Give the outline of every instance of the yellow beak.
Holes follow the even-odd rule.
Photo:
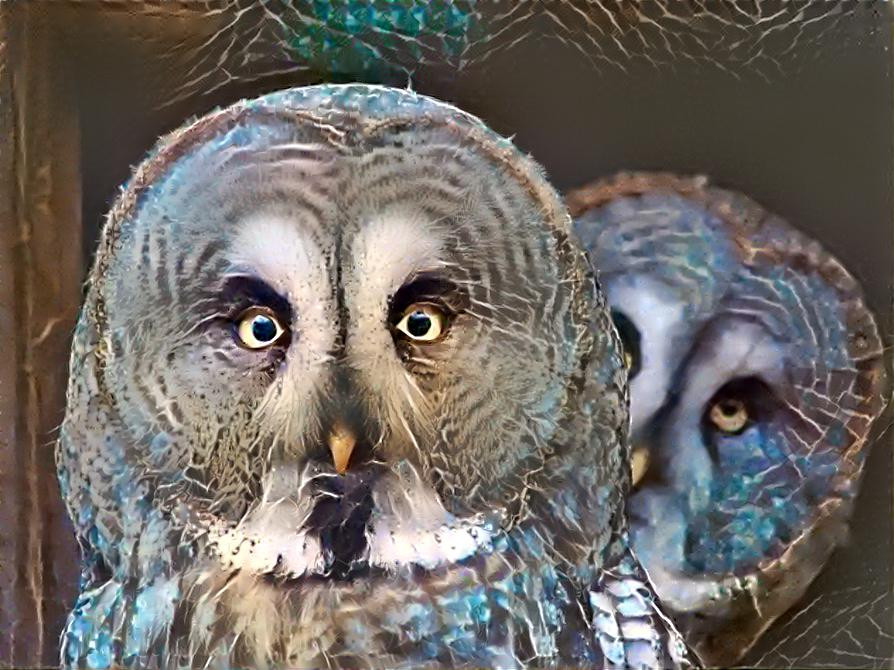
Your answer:
[[[642,447],[635,447],[632,453],[631,459],[632,481],[632,486],[635,488],[645,475],[648,470],[650,463],[650,454],[648,448]]]
[[[347,471],[350,458],[356,444],[356,438],[352,432],[342,424],[336,423],[328,437],[328,445],[332,454],[333,462],[336,470],[339,474],[343,474]]]

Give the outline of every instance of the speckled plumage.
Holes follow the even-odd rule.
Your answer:
[[[628,487],[627,388],[617,337],[585,256],[570,233],[570,217],[536,165],[470,115],[408,91],[362,86],[319,86],[276,93],[210,114],[165,138],[139,167],[108,216],[73,347],[68,405],[57,451],[60,481],[84,556],[81,592],[63,635],[62,663],[71,667],[290,667],[545,666],[668,667],[692,662],[629,550],[622,503]],[[409,288],[447,304],[452,315],[447,336],[423,348],[399,339],[389,312]],[[268,304],[289,328],[289,338],[273,347],[251,352],[235,343],[234,321],[245,305]],[[331,417],[348,415],[367,450],[367,459],[338,475],[323,445]]]
[[[633,546],[688,640],[707,664],[727,665],[736,662],[768,626],[799,599],[847,533],[847,523],[860,482],[870,427],[883,408],[886,388],[882,343],[855,279],[817,243],[744,196],[711,186],[705,178],[685,178],[667,174],[618,174],[567,195],[577,231],[594,260],[613,311],[633,325],[638,370],[631,378],[632,446],[649,452],[651,463],[632,495],[630,506]],[[711,411],[730,401],[747,410],[748,420],[736,430],[722,431]]]

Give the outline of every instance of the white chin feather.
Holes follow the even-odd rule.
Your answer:
[[[409,477],[404,473],[374,491],[375,506],[367,538],[369,552],[368,561],[371,565],[388,569],[397,569],[403,566],[416,565],[429,569],[462,560],[481,550],[490,548],[492,539],[500,524],[501,514],[484,515],[480,514],[466,518],[456,518],[446,510],[435,492],[417,477],[414,470]]]
[[[368,565],[393,571],[412,566],[429,569],[463,560],[480,551],[489,551],[494,535],[499,531],[502,512],[458,518],[448,512],[433,489],[422,481],[412,466],[403,462],[377,483],[373,491],[374,508],[366,533],[367,549],[363,559]],[[313,507],[313,497],[301,494],[304,476],[295,469],[290,472],[280,469],[267,478],[263,500],[238,524],[233,526],[217,520],[207,526],[209,546],[226,571],[240,570],[259,575],[274,575],[290,578],[325,574],[325,563],[319,541],[315,535],[301,530]],[[287,490],[299,493],[288,496],[284,495]]]

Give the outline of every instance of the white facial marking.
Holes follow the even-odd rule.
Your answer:
[[[302,434],[312,414],[313,400],[324,365],[329,359],[337,331],[329,272],[324,252],[298,220],[271,213],[259,213],[241,222],[228,253],[231,274],[246,274],[263,280],[290,302],[294,323],[281,325],[291,327],[292,337],[287,359],[287,368],[281,376],[281,386],[271,386],[271,396],[276,402],[264,404],[265,413],[290,427],[294,434]]]
[[[369,544],[369,562],[373,565],[393,569],[414,564],[430,569],[464,559],[481,549],[489,549],[500,524],[500,516],[498,512],[487,516],[480,514],[467,518],[457,518],[446,510],[436,492],[422,480],[417,471],[405,460],[395,466],[392,478],[376,489],[374,496],[375,508],[371,522],[371,531],[367,537]]]
[[[415,273],[427,270],[434,270],[445,266],[442,257],[443,234],[437,227],[429,222],[424,214],[407,207],[395,207],[369,218],[352,242],[351,253],[354,268],[353,277],[358,282],[358,288],[372,298],[378,298],[379,302],[399,288],[408,277]],[[361,295],[360,302],[366,297]]]
[[[415,444],[417,439],[408,428],[406,417],[412,414],[419,417],[416,405],[424,401],[394,350],[389,324],[389,299],[415,274],[444,268],[444,232],[423,213],[409,206],[394,206],[380,212],[374,212],[361,222],[361,227],[351,241],[345,263],[344,293],[352,317],[348,333],[348,352],[353,359],[362,362],[368,380],[374,380],[374,387],[370,386],[370,395],[386,401],[378,411],[386,418],[386,424],[405,429],[408,438]]]
[[[286,219],[273,214],[257,214],[241,222],[230,250],[229,257],[235,268],[253,272],[283,294],[300,296],[307,295],[308,289],[325,287],[328,281],[324,256],[320,248],[301,227],[300,222]]]
[[[702,353],[691,362],[680,406],[689,408],[700,417],[704,406],[723,385],[735,378],[758,376],[771,386],[779,381],[785,370],[784,353],[778,344],[764,328],[751,322],[733,319],[714,326],[715,332],[722,325],[723,331],[710,340],[710,346],[702,347]]]
[[[627,316],[640,333],[640,369],[638,374],[630,383],[631,403],[631,434],[635,435],[638,429],[645,425],[665,402],[673,371],[670,362],[678,360],[673,351],[674,337],[688,325],[683,320],[684,305],[660,283],[642,276],[629,276],[607,286],[608,301]]]
[[[502,519],[501,513],[478,514],[468,518],[458,518],[447,512],[434,490],[423,481],[409,463],[401,462],[374,489],[374,509],[367,532],[367,549],[363,558],[370,566],[393,570],[416,565],[429,569],[463,560],[480,550],[489,551],[494,537],[499,531]],[[278,467],[266,477],[262,501],[235,527],[226,528],[219,524],[212,527],[208,538],[225,570],[240,569],[256,575],[273,574],[294,578],[325,573],[325,562],[319,541],[314,535],[302,529],[313,508],[314,499],[304,491],[308,481],[305,474],[292,467]]]

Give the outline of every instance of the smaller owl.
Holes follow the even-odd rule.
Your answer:
[[[870,427],[882,409],[885,382],[882,343],[855,279],[818,244],[742,195],[710,186],[706,178],[682,178],[667,174],[621,174],[569,193],[567,198],[578,233],[597,267],[625,348],[631,383],[631,433],[634,488],[628,504],[634,547],[661,596],[705,663],[726,665],[740,659],[773,620],[793,605],[822,568],[833,549],[845,539],[848,519],[859,486]]]

